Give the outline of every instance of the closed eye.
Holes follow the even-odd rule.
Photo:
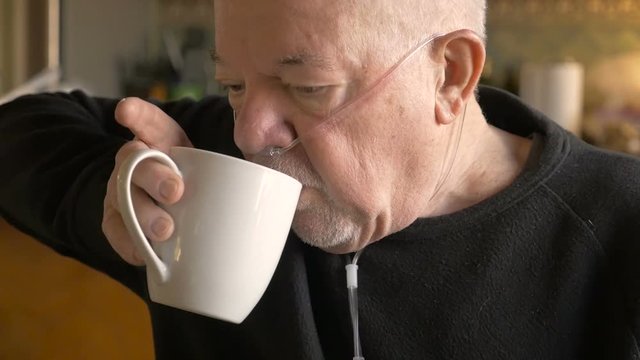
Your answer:
[[[300,95],[307,96],[316,95],[320,95],[325,93],[329,87],[330,86],[290,86],[291,89]]]
[[[234,93],[238,93],[243,91],[244,89],[244,85],[242,84],[222,84],[222,86],[223,90],[229,92]]]

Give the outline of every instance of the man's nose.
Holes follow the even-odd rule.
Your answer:
[[[234,141],[243,153],[248,154],[256,154],[264,150],[269,147],[285,147],[292,143],[296,138],[296,134],[292,124],[287,120],[285,105],[282,100],[273,95],[266,92],[258,93],[247,93],[241,107],[235,111]]]

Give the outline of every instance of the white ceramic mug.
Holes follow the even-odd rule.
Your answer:
[[[268,285],[277,265],[289,232],[301,189],[301,183],[289,176],[269,168],[237,158],[193,148],[173,147],[169,156],[157,150],[141,150],[132,155],[122,164],[118,174],[118,198],[120,210],[128,230],[146,262],[148,285],[151,299],[156,302],[189,311],[235,323],[242,322],[259,301]],[[164,207],[173,218],[175,224],[174,233],[168,241],[150,243],[145,237],[135,216],[131,198],[131,179],[133,171],[140,162],[148,158],[153,158],[167,165],[183,177],[185,188],[182,199],[174,205]]]

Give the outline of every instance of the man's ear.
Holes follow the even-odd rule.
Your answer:
[[[435,61],[442,66],[436,89],[436,120],[441,124],[447,124],[454,121],[464,109],[469,97],[473,96],[481,75],[485,60],[486,54],[483,40],[474,32],[470,30],[459,30],[442,36],[434,45],[434,51]]]

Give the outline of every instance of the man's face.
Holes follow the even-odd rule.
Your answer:
[[[425,213],[429,196],[439,174],[434,168],[441,165],[442,153],[428,149],[442,149],[440,129],[434,120],[435,67],[426,64],[427,56],[416,56],[365,97],[350,105],[336,117],[328,119],[318,126],[328,113],[356,97],[379,78],[403,53],[391,54],[376,50],[379,44],[368,40],[365,27],[353,25],[355,16],[363,10],[354,11],[341,1],[251,0],[217,0],[216,5],[216,78],[229,88],[229,99],[236,112],[235,141],[247,158],[288,173],[304,184],[293,225],[294,231],[306,242],[334,252],[352,251],[403,228]],[[266,160],[255,155],[269,146],[285,147],[299,136],[302,142],[282,156]]]

